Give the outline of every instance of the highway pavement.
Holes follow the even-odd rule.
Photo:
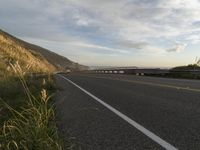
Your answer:
[[[56,101],[57,117],[60,130],[66,139],[69,137],[74,137],[79,149],[88,150],[156,150],[169,149],[192,150],[200,150],[200,81],[196,80],[172,79],[165,78],[147,77],[128,75],[94,74],[69,74],[67,75],[56,75],[56,80],[60,90],[57,92]]]

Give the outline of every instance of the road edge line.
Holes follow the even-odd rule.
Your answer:
[[[167,150],[178,150],[178,149],[158,136],[152,132],[145,128],[141,125],[130,118],[119,111],[103,101],[97,97],[81,87],[69,79],[59,74],[58,74],[59,76],[67,81],[79,89],[83,92],[91,97],[98,102],[111,111],[119,117],[127,122],[141,132],[155,142]]]

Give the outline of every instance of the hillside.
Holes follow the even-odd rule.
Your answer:
[[[197,64],[190,64],[186,66],[178,66],[171,69],[172,71],[181,70],[179,71],[184,70],[200,70],[200,66]]]
[[[30,72],[48,72],[59,71],[63,71],[67,69],[74,70],[82,70],[87,69],[87,67],[73,62],[66,58],[48,50],[43,48],[36,45],[34,45],[19,39],[1,30],[0,31],[0,70],[1,72],[6,70],[9,62],[15,61],[17,60],[23,69],[28,69],[32,71]]]

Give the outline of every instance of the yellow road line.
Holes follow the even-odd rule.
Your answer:
[[[200,92],[200,89],[198,89],[187,87],[183,87],[172,85],[163,84],[150,82],[138,81],[129,80],[123,79],[118,79],[114,78],[114,79],[112,78],[98,77],[93,76],[81,75],[82,76],[90,77],[100,79],[107,79],[121,81],[132,83],[142,84],[144,85],[148,85],[162,87],[171,88],[179,90],[184,90],[196,92]]]

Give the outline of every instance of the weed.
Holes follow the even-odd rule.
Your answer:
[[[20,81],[22,85],[27,98],[27,102],[18,110],[12,107],[1,99],[1,104],[4,106],[12,113],[12,117],[3,123],[3,125],[0,130],[0,149],[11,150],[61,150],[62,148],[57,132],[57,129],[54,121],[55,119],[53,106],[49,104],[50,96],[45,88],[49,83],[47,82],[51,81],[50,76],[46,82],[45,78],[39,86],[43,87],[40,92],[40,96],[37,97],[32,94],[26,81],[25,72],[23,71],[18,63],[13,64],[9,64],[14,71]]]

